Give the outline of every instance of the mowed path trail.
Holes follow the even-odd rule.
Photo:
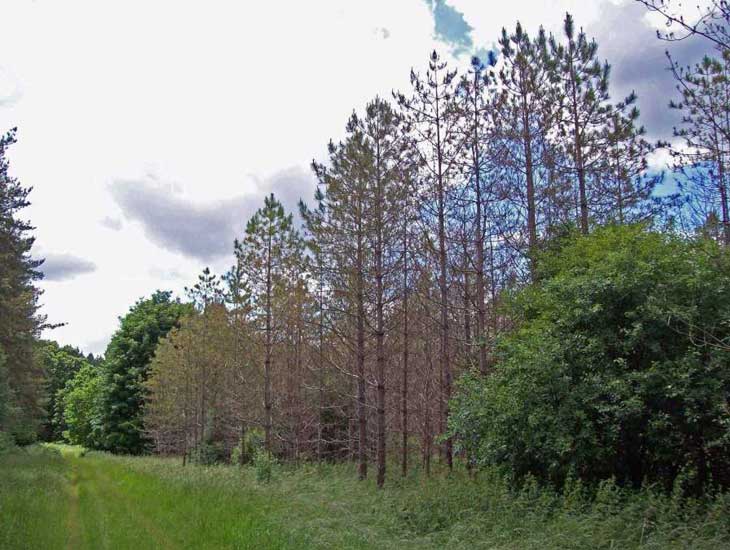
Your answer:
[[[63,446],[48,446],[0,462],[0,549],[24,550],[83,549],[127,549],[244,548],[257,549],[298,547],[297,541],[282,533],[265,515],[266,505],[239,493],[227,492],[224,487],[212,487],[193,479],[170,479],[129,466],[131,459],[121,459],[97,453],[83,454],[79,448]]]

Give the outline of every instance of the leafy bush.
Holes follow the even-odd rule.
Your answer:
[[[239,465],[249,464],[252,462],[257,451],[263,449],[264,443],[264,434],[262,430],[256,428],[247,430],[244,436],[232,450],[230,461],[233,464],[241,464]]]
[[[730,260],[726,251],[709,241],[693,242],[645,231],[640,227],[612,227],[572,240],[543,257],[539,265],[540,281],[513,296],[510,313],[519,326],[498,344],[498,362],[492,375],[485,379],[473,373],[462,378],[449,425],[459,444],[481,463],[498,465],[518,479],[530,474],[540,480],[562,485],[570,474],[589,483],[614,477],[618,483],[638,486],[645,482],[658,482],[670,490],[679,477],[685,490],[698,491],[708,483],[730,486],[730,352]]]
[[[0,431],[0,455],[6,454],[6,453],[10,452],[16,448],[15,441],[13,437],[9,434],[5,432]]]
[[[222,442],[216,442],[203,442],[201,443],[190,451],[190,458],[191,462],[202,465],[210,465],[223,463],[226,461],[227,455],[225,447]]]
[[[255,471],[257,481],[267,483],[271,481],[274,468],[277,463],[276,458],[268,451],[259,448],[255,450],[252,461]]]

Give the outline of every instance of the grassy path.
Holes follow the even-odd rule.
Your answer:
[[[257,499],[232,499],[218,493],[216,488],[197,487],[131,469],[107,456],[92,453],[84,457],[76,447],[50,446],[44,449],[34,448],[4,460],[0,467],[0,548],[9,550],[98,549],[142,549],[228,548],[255,549],[296,547],[296,539],[276,529],[260,511],[267,508]]]

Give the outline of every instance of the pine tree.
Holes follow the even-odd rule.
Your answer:
[[[272,365],[274,348],[281,339],[287,312],[288,293],[293,289],[302,276],[301,263],[304,247],[303,241],[294,227],[292,214],[286,214],[280,202],[272,194],[264,199],[264,204],[247,223],[243,240],[234,242],[238,268],[245,274],[246,285],[251,293],[252,310],[259,331],[263,333],[264,347],[264,419],[265,443],[267,451],[273,452],[273,422]]]
[[[407,197],[411,190],[407,173],[409,160],[405,154],[406,142],[400,119],[387,102],[377,98],[366,106],[364,119],[357,119],[356,131],[362,135],[363,154],[369,179],[366,183],[368,219],[366,226],[368,243],[372,250],[372,264],[367,271],[374,280],[373,297],[376,366],[375,371],[377,434],[377,485],[383,487],[386,467],[386,362],[386,340],[393,330],[386,323],[386,315],[399,295],[397,277],[402,266],[400,225],[403,223]]]
[[[0,404],[0,409],[5,409],[4,418],[0,418],[0,431],[10,431],[20,442],[28,442],[35,439],[40,422],[44,416],[43,401],[42,370],[35,355],[35,342],[45,325],[45,317],[39,314],[39,299],[41,292],[35,284],[43,276],[39,269],[43,260],[36,260],[31,255],[34,239],[31,224],[19,217],[20,212],[30,204],[28,198],[31,188],[22,186],[20,182],[9,174],[8,148],[16,142],[16,129],[0,137],[0,349],[4,356],[4,380],[0,381],[6,401]]]
[[[690,207],[700,212],[701,218],[695,222],[703,225],[710,214],[719,218],[722,229],[722,241],[730,246],[730,209],[728,195],[728,174],[730,158],[730,50],[725,50],[719,59],[706,57],[692,68],[682,68],[673,63],[673,68],[681,98],[678,102],[672,101],[669,107],[682,112],[681,126],[673,133],[684,142],[684,148],[672,150],[677,169],[686,176],[685,190],[690,196]]]
[[[656,146],[646,140],[644,126],[638,126],[639,111],[635,104],[636,96],[632,94],[623,102],[619,103],[613,111],[604,132],[605,149],[602,169],[594,177],[592,204],[596,218],[599,222],[625,224],[646,221],[654,215],[661,205],[659,200],[653,197],[654,190],[662,179],[662,174],[651,174],[649,170],[648,156],[656,150]]]
[[[440,300],[439,322],[440,326],[440,347],[439,354],[443,386],[441,423],[445,426],[451,394],[453,376],[450,343],[451,336],[449,308],[449,258],[447,229],[450,207],[450,189],[459,169],[464,142],[459,111],[455,102],[456,88],[458,83],[456,71],[450,70],[435,50],[430,56],[428,70],[424,77],[411,70],[412,95],[408,97],[401,93],[396,94],[396,98],[411,131],[413,151],[418,160],[417,166],[423,170],[416,185],[422,222],[433,230],[435,243],[432,248],[437,263]],[[450,469],[453,463],[453,446],[450,439],[445,440],[444,450],[447,463]]]
[[[476,330],[473,337],[477,347],[477,362],[480,372],[487,373],[487,349],[486,276],[485,272],[486,260],[485,255],[487,238],[491,243],[492,235],[487,233],[487,228],[491,226],[487,221],[490,205],[496,198],[493,181],[498,173],[498,154],[494,146],[494,127],[491,121],[491,111],[495,108],[496,90],[495,75],[491,69],[497,62],[492,52],[485,62],[476,57],[472,59],[471,70],[461,80],[459,89],[465,136],[469,151],[466,173],[468,182],[463,197],[465,213],[469,219],[464,221],[464,225],[470,222],[472,226],[471,230],[464,229],[474,237],[464,235],[464,244],[465,278],[470,271],[474,272]],[[467,304],[464,309],[468,315],[471,304]],[[467,339],[466,345],[471,347],[472,342]]]
[[[548,52],[546,36],[542,27],[535,39],[531,39],[518,22],[515,32],[510,35],[504,28],[500,42],[503,63],[499,75],[501,93],[494,112],[493,121],[505,155],[504,161],[508,166],[515,186],[508,195],[518,208],[514,213],[524,217],[525,222],[518,230],[520,235],[526,235],[527,255],[532,270],[538,245],[539,225],[538,201],[540,194],[539,186],[541,177],[549,182],[551,154],[548,138],[556,122],[557,111],[551,101],[555,94],[551,61]]]
[[[312,167],[319,183],[318,196],[320,206],[316,224],[310,224],[309,229],[327,260],[327,279],[333,299],[331,305],[330,326],[337,330],[339,337],[347,342],[354,351],[355,361],[354,372],[358,431],[357,442],[358,477],[362,480],[367,477],[368,461],[368,413],[366,367],[366,297],[371,290],[366,271],[371,258],[371,250],[367,245],[367,187],[372,166],[367,156],[364,138],[358,127],[360,122],[354,113],[347,124],[347,136],[345,141],[337,144],[330,142],[328,146],[329,165],[313,162]],[[339,370],[349,373],[353,370],[338,364]]]
[[[581,232],[586,235],[589,230],[589,196],[588,182],[592,175],[599,171],[604,151],[603,132],[612,111],[609,101],[609,82],[610,66],[606,63],[601,64],[597,58],[598,44],[593,40],[589,41],[582,30],[576,34],[572,15],[566,14],[564,25],[565,45],[550,37],[550,48],[557,82],[558,126],[563,146],[570,164],[561,168],[575,179],[577,185],[579,209],[578,221]]]

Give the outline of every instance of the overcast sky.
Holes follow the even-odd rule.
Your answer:
[[[341,137],[348,114],[378,94],[389,97],[392,89],[407,90],[410,67],[421,70],[434,47],[463,65],[473,53],[493,49],[502,27],[513,28],[518,19],[533,34],[539,25],[558,33],[566,10],[599,42],[599,55],[613,64],[613,94],[616,100],[635,88],[639,95],[643,122],[653,137],[669,137],[673,121],[665,107],[675,87],[666,72],[665,45],[653,36],[657,24],[632,0],[380,0],[198,1],[4,0],[0,9],[0,132],[17,125],[19,143],[10,150],[12,173],[32,188],[32,207],[23,213],[37,226],[37,255],[46,257],[43,306],[51,321],[68,323],[46,336],[101,354],[122,316],[135,300],[160,288],[181,293],[206,265],[221,273],[232,263],[232,242],[267,192],[274,191],[291,209],[300,197],[309,198],[315,189],[308,167],[312,158],[323,159],[328,139]],[[670,46],[680,60],[690,62],[701,56],[703,45],[693,40]]]

